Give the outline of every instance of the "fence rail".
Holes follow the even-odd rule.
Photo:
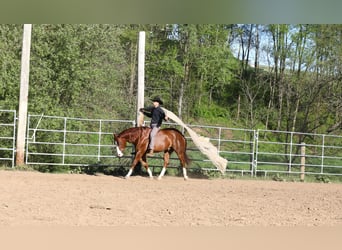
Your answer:
[[[255,130],[223,127],[217,126],[187,125],[197,133],[210,139],[211,143],[218,148],[219,155],[228,160],[227,172],[231,172],[252,175],[267,175],[271,173],[277,173],[323,175],[342,175],[342,136],[267,130]],[[113,153],[112,134],[117,133],[129,127],[135,126],[135,121],[127,120],[113,120],[74,118],[41,115],[28,115],[26,143],[25,163],[29,165],[62,166],[76,166],[123,165],[128,166],[134,153],[134,148],[128,144],[126,162],[116,157]],[[16,111],[0,110],[0,160],[14,167],[15,149]],[[192,167],[207,171],[217,171],[211,162],[200,152],[187,134],[183,127],[173,123],[164,123],[168,127],[176,127],[185,134],[188,142],[188,154],[192,162]],[[162,166],[163,161],[162,157],[155,157],[149,160],[150,166]],[[179,167],[179,161],[174,153],[170,163],[171,167]]]

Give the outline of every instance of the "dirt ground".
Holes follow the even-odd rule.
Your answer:
[[[171,177],[167,176],[161,181],[153,180],[139,176],[134,176],[127,180],[117,177],[101,175],[97,176],[70,174],[46,174],[34,172],[8,171],[0,171],[0,226],[52,225],[73,226],[241,226],[249,225],[254,226],[342,226],[342,184],[330,184],[281,182],[257,180],[240,180],[218,179],[213,180],[193,179],[186,181],[179,177]]]

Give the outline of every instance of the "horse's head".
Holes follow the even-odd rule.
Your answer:
[[[118,134],[117,136],[114,132],[113,137],[114,135],[114,144],[116,147],[117,152],[117,156],[120,158],[123,156],[123,152],[126,146],[126,140],[125,138],[121,138]]]

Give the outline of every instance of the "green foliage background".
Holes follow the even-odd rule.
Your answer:
[[[146,88],[145,93],[146,105],[150,105],[149,98],[159,94],[165,101],[165,107],[173,111],[187,123],[197,122],[249,128],[261,128],[303,132],[340,133],[342,121],[342,92],[341,88],[342,25],[290,25],[272,24],[268,25],[246,24],[242,25],[206,24],[147,24],[143,25],[85,24],[34,24],[32,32],[29,101],[29,113],[92,118],[135,119],[137,80],[137,44],[139,31],[146,31]],[[0,109],[18,109],[21,49],[23,25],[0,24]]]

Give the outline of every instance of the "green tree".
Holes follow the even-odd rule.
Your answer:
[[[165,101],[165,107],[175,112],[186,121],[201,119],[205,122],[224,123],[230,121],[239,126],[252,128],[259,127],[282,130],[306,132],[341,132],[342,120],[342,92],[341,85],[342,25],[322,25],[300,24],[293,25],[277,24],[262,25],[254,24],[233,25],[213,24],[150,24],[138,25],[68,24],[58,25],[33,25],[31,50],[29,102],[29,112],[83,117],[104,118],[135,119],[135,114],[137,83],[137,48],[139,31],[146,31],[145,90],[146,100],[155,95],[160,95]],[[17,109],[19,92],[22,37],[23,26],[2,24],[0,28],[0,109]],[[237,59],[233,54],[232,50],[236,50]]]
[[[9,25],[1,24],[0,27],[0,93],[0,109],[12,109],[17,110],[18,108],[19,91],[20,73],[20,63],[21,57],[22,37],[23,27],[19,25]]]
[[[114,117],[127,116],[127,109],[120,106],[125,100],[121,86],[127,75],[127,70],[121,45],[119,42],[120,27],[112,25],[34,25],[32,44],[31,68],[29,101],[29,110],[34,110],[35,112],[44,113],[48,112],[52,115],[65,115],[99,117]]]

